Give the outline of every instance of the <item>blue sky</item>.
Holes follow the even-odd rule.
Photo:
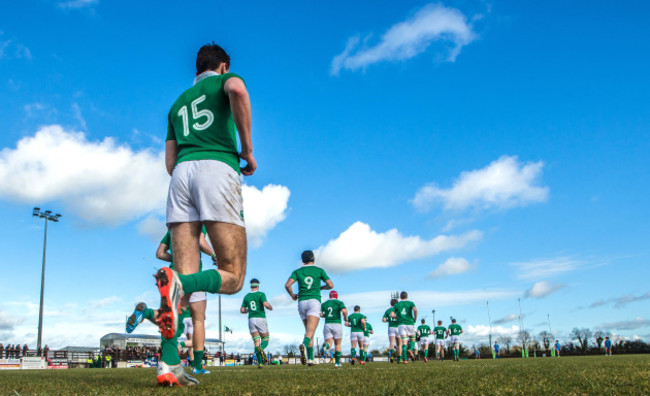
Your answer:
[[[522,303],[524,327],[535,334],[548,328],[547,314],[556,337],[568,342],[572,327],[608,330],[618,337],[650,339],[648,271],[650,110],[647,5],[640,4],[542,2],[538,4],[511,1],[383,2],[316,4],[297,2],[246,5],[193,2],[188,5],[79,0],[22,2],[6,7],[0,18],[0,119],[5,131],[0,137],[0,236],[2,283],[0,290],[0,342],[35,345],[44,224],[30,217],[34,205],[64,214],[61,223],[49,224],[44,342],[52,346],[95,345],[106,332],[123,332],[124,318],[139,300],[158,305],[152,275],[162,263],[153,256],[164,231],[164,207],[168,182],[162,158],[167,112],[174,99],[192,83],[196,50],[210,40],[221,44],[232,56],[231,70],[246,79],[253,106],[253,141],[259,170],[243,182],[250,241],[248,278],[257,276],[276,310],[269,315],[272,351],[301,340],[301,322],[282,287],[305,249],[316,249],[318,263],[328,270],[344,303],[361,306],[377,330],[371,341],[376,348],[386,344],[386,328],[379,320],[393,290],[408,290],[424,316],[457,317],[466,330],[466,344],[487,343],[489,299],[494,334],[511,335],[517,332],[518,297]],[[244,292],[224,299],[224,323],[233,329],[231,349],[250,350],[245,317],[237,312]],[[218,337],[215,296],[208,301],[208,337]],[[155,327],[143,325],[142,332],[156,333]]]

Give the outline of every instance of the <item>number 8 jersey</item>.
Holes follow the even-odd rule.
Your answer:
[[[184,161],[203,160],[215,160],[223,162],[232,167],[236,172],[240,173],[239,160],[237,148],[236,128],[231,111],[228,97],[224,90],[224,85],[229,78],[243,78],[233,73],[219,74],[205,72],[198,78],[194,86],[184,91],[172,106],[168,116],[168,129],[166,141],[176,140],[178,149],[177,164]]]
[[[267,301],[265,293],[258,291],[249,293],[243,298],[242,307],[248,308],[248,318],[265,318],[265,309],[263,303]]]
[[[296,270],[291,274],[290,278],[298,282],[299,288],[299,301],[302,301],[312,299],[316,299],[319,303],[321,300],[321,283],[330,279],[323,269],[314,265],[306,265]]]

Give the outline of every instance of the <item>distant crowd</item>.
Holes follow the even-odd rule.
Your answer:
[[[19,358],[27,356],[43,356],[47,359],[50,349],[46,344],[44,348],[39,347],[35,350],[30,350],[27,344],[22,345],[18,344],[9,344],[5,346],[0,342],[0,358]]]

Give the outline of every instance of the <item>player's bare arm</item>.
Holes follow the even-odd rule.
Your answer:
[[[255,172],[257,165],[253,153],[253,149],[251,131],[252,120],[250,98],[244,83],[240,78],[229,78],[224,85],[224,90],[228,96],[234,121],[239,135],[241,147],[240,158],[246,161],[246,166],[241,169],[241,173],[246,176],[250,176]]]
[[[213,262],[213,265],[218,265],[217,261],[217,257],[216,254],[209,243],[205,237],[206,236],[202,233],[200,236],[199,243],[200,250],[204,253],[210,256]]]
[[[247,307],[240,307],[240,313],[245,314],[249,313],[248,312],[248,311]]]
[[[165,161],[167,172],[171,176],[174,168],[176,164],[178,151],[177,142],[174,140],[168,140],[165,144]]]
[[[293,285],[295,281],[294,280],[290,278],[286,283],[285,286],[285,288],[288,293],[292,299],[292,300],[296,301],[298,298],[298,296],[293,292],[292,285]]]
[[[416,307],[413,307],[412,312],[413,310],[413,317],[415,322],[417,322],[417,320],[418,312]]]
[[[343,315],[344,321],[345,322],[347,323],[348,321],[348,313],[347,308],[343,308],[341,311],[342,315]]]
[[[326,285],[321,286],[320,290],[329,290],[333,289],[333,283],[329,278],[326,282],[325,280]]]
[[[170,247],[165,244],[161,243],[158,247],[156,253],[156,258],[157,258],[163,261],[170,262],[172,261],[172,256],[169,252],[169,248]]]
[[[263,304],[264,307],[269,310],[273,310],[273,308],[271,304],[267,301],[266,300]]]

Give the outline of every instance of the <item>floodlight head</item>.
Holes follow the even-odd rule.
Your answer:
[[[35,217],[39,216],[40,208],[36,207],[33,210],[33,216]]]
[[[44,213],[49,216],[50,214],[51,216],[52,211],[50,210],[46,210]]]
[[[58,218],[62,217],[62,215],[58,213],[54,216],[56,216]]]

